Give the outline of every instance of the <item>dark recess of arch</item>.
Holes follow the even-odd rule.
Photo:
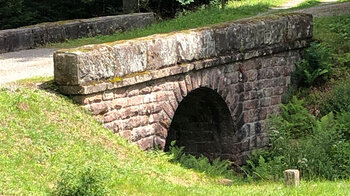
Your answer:
[[[236,142],[235,135],[236,129],[232,120],[231,115],[226,103],[217,92],[209,88],[199,88],[190,92],[179,105],[175,113],[173,120],[169,129],[165,147],[165,151],[168,151],[172,140],[176,140],[176,146],[184,146],[184,152],[192,154],[196,156],[202,155],[206,156],[211,160],[220,157],[224,159],[232,159],[237,152],[234,146]]]

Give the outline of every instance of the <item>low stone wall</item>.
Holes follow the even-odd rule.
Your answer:
[[[134,14],[111,16],[93,18],[89,19],[73,20],[40,24],[32,26],[15,29],[3,30],[0,31],[0,53],[2,53],[32,48],[52,42],[62,42],[68,39],[75,39],[83,37],[99,35],[100,34],[104,35],[111,34],[116,32],[129,30],[135,28],[141,28],[151,24],[155,21],[153,13],[137,13]]]
[[[55,69],[55,80],[63,94],[69,95],[99,118],[104,126],[123,136],[143,149],[150,149],[156,146],[167,149],[170,141],[174,139],[185,146],[185,151],[196,155],[204,154],[211,158],[219,157],[232,160],[239,165],[245,162],[247,156],[253,149],[266,146],[268,140],[265,127],[266,116],[271,113],[279,113],[283,95],[287,92],[296,63],[301,59],[300,51],[307,47],[312,39],[312,16],[303,14],[289,14],[230,22],[209,27],[202,28],[98,45],[91,45],[73,49],[57,51],[54,55]]]

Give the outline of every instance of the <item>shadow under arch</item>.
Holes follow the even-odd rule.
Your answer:
[[[237,153],[237,149],[235,148],[236,138],[235,136],[236,130],[230,111],[226,103],[220,95],[216,91],[209,88],[199,88],[190,92],[180,103],[174,115],[172,122],[168,131],[168,135],[166,139],[165,151],[168,151],[172,141],[176,140],[176,146],[184,146],[184,152],[197,156],[202,155],[207,156],[211,161],[218,157],[222,159],[227,159],[232,160]]]

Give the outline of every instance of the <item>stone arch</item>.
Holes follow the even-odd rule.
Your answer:
[[[171,141],[176,140],[176,144],[180,146],[184,146],[184,151],[191,154],[198,156],[202,154],[206,156],[212,160],[218,157],[229,159],[233,159],[233,156],[238,153],[235,147],[236,141],[235,132],[235,125],[232,119],[230,111],[225,101],[215,90],[205,87],[199,87],[189,92],[179,104],[175,112],[170,125],[168,129],[168,133],[166,139],[165,150],[168,150]]]

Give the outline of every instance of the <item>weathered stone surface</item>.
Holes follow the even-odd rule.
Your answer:
[[[115,32],[124,31],[136,28],[141,28],[151,24],[155,21],[153,13],[136,13],[138,14],[133,14],[101,17],[88,19],[74,20],[40,24],[32,26],[15,29],[5,30],[0,30],[0,53],[2,53],[33,48],[37,46],[52,42],[61,42],[68,39],[74,39],[89,36],[94,36],[100,34],[107,35]]]
[[[299,186],[300,184],[300,177],[299,170],[295,169],[288,169],[290,170],[285,170],[284,173],[284,184],[287,186]]]
[[[253,149],[266,147],[268,143],[265,121],[268,114],[280,112],[280,104],[290,82],[291,73],[295,70],[295,63],[301,59],[300,52],[310,43],[309,31],[300,27],[312,25],[308,15],[293,15],[234,23],[229,23],[210,28],[197,29],[165,35],[159,35],[108,44],[86,46],[72,51],[60,51],[55,53],[55,80],[59,85],[61,92],[71,95],[80,103],[86,106],[93,114],[98,115],[105,127],[109,128],[143,149],[168,148],[170,139],[180,139],[179,144],[186,146],[184,151],[197,156],[203,154],[211,159],[218,157],[230,159],[238,165],[244,164]],[[298,33],[292,32],[288,38],[287,35],[290,30]],[[298,20],[303,20],[299,25]]]
[[[221,64],[223,60],[226,63],[253,58],[258,56],[271,54],[307,46],[311,37],[312,27],[312,16],[303,14],[295,14],[284,16],[276,16],[259,19],[252,19],[218,25],[212,27],[208,27],[172,33],[168,35],[154,35],[144,38],[99,45],[92,45],[70,50],[61,50],[55,53],[55,57],[65,55],[69,56],[73,54],[77,55],[77,61],[74,65],[79,71],[76,83],[83,84],[87,84],[92,81],[104,81],[115,78],[119,80],[132,74],[153,71],[158,71],[158,74],[154,75],[153,79],[167,76],[173,73],[178,74],[179,69],[173,69],[167,73],[160,74],[160,69],[179,64],[201,60],[204,60],[203,63],[197,63],[184,66],[183,72],[189,72],[192,68],[200,69]],[[214,59],[212,58],[220,56],[230,54],[227,58]],[[209,62],[204,59],[211,59]]]

